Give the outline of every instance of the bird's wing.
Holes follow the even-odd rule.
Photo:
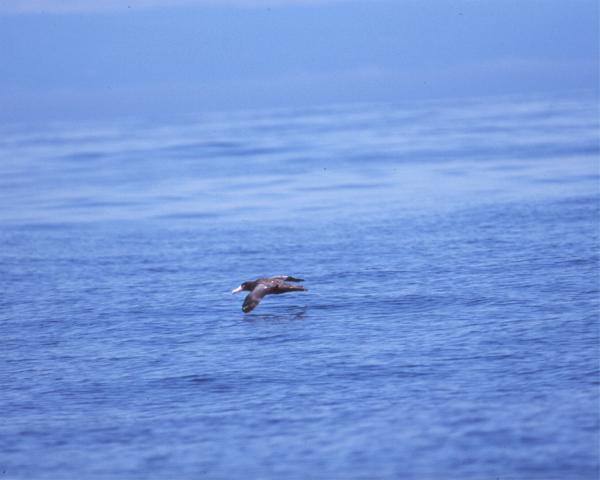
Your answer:
[[[253,310],[260,302],[265,295],[269,293],[270,288],[263,284],[259,284],[253,289],[251,293],[247,295],[242,306],[242,311],[247,313]]]
[[[268,278],[271,280],[280,280],[294,282],[300,282],[304,281],[304,279],[296,278],[291,276],[285,275],[278,275]]]
[[[283,282],[280,282],[276,285],[275,285],[270,293],[278,294],[291,292],[298,291],[307,291],[307,289],[303,286],[299,285],[295,285]]]

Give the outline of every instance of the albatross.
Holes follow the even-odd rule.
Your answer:
[[[251,292],[246,297],[242,306],[242,311],[248,313],[254,309],[260,302],[264,296],[272,294],[280,294],[298,291],[309,291],[300,285],[294,285],[286,282],[302,282],[302,279],[286,275],[279,275],[266,278],[260,278],[255,280],[243,282],[240,286],[231,291],[233,295],[242,291],[247,291]]]

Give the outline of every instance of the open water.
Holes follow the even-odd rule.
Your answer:
[[[365,105],[204,115],[176,120],[1,127],[0,145],[0,478],[6,479],[453,479],[598,479],[600,429],[599,290],[599,116],[595,98],[507,98],[397,105]],[[229,294],[241,281],[281,272],[305,278],[309,293],[267,297],[251,315],[241,313],[242,297]]]

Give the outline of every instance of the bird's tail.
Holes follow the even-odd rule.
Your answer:
[[[294,285],[289,287],[290,291],[308,291],[308,289],[303,286],[298,286]]]

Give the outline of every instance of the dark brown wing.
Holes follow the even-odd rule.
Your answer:
[[[268,293],[271,294],[279,294],[298,291],[308,291],[305,287],[298,285],[293,285],[282,281],[278,281]]]
[[[260,302],[264,296],[268,294],[271,289],[268,285],[260,284],[253,289],[251,293],[247,295],[242,306],[242,311],[247,313],[253,310]]]
[[[280,280],[294,282],[301,282],[305,280],[298,278],[296,278],[291,276],[285,275],[278,275],[268,278],[271,280]]]

